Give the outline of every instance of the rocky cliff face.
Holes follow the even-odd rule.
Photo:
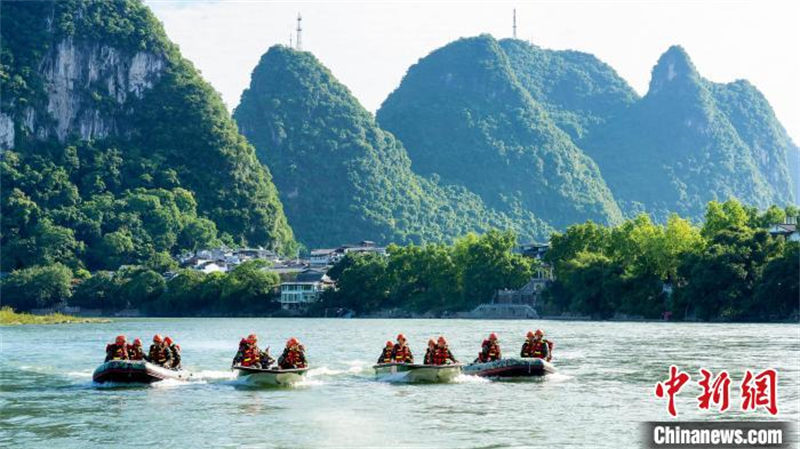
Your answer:
[[[54,136],[62,142],[72,133],[82,140],[101,138],[116,134],[120,131],[119,115],[124,112],[123,107],[130,96],[138,98],[157,81],[165,66],[164,57],[150,52],[140,51],[130,55],[121,53],[119,49],[96,42],[77,43],[70,37],[59,42],[42,61],[39,69],[47,96],[46,109],[47,116],[43,117],[32,106],[25,109],[23,123],[27,131],[42,139]]]
[[[293,238],[269,172],[257,161],[254,150],[238,132],[219,96],[167,38],[160,23],[141,1],[61,0],[57,2],[4,2],[0,17],[2,36],[0,71],[3,93],[0,99],[0,143],[4,151],[0,160],[3,172],[3,211],[22,203],[37,211],[24,223],[3,220],[0,234],[6,259],[14,259],[14,268],[37,262],[12,248],[36,247],[54,225],[64,235],[74,235],[76,243],[47,261],[67,261],[93,268],[115,268],[121,264],[141,264],[159,255],[178,253],[200,237],[204,245],[218,238],[233,244],[258,245],[293,253]],[[120,220],[132,195],[142,205],[141,195],[148,196],[149,205]],[[181,198],[178,209],[163,206],[172,203],[172,198]],[[161,217],[148,225],[147,213]]]

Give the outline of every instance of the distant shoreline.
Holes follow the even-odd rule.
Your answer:
[[[35,325],[69,324],[92,323],[107,323],[113,321],[108,318],[83,317],[56,313],[41,315],[37,315],[29,313],[16,312],[9,307],[3,307],[0,311],[0,326]]]
[[[120,319],[165,319],[206,318],[221,319],[232,318],[279,318],[292,319],[315,318],[338,320],[382,320],[386,319],[401,320],[461,320],[484,321],[552,321],[585,322],[638,323],[682,323],[705,324],[800,324],[800,320],[796,317],[784,320],[766,321],[712,321],[690,320],[672,320],[625,318],[597,319],[589,317],[545,316],[537,318],[497,318],[487,317],[483,318],[459,316],[442,317],[426,316],[379,316],[373,315],[369,316],[343,317],[269,315],[210,315],[176,316],[141,315],[133,316],[99,316],[85,317],[80,315],[72,316],[59,314],[51,315],[41,315],[23,314],[35,317],[45,317],[58,316],[70,319],[70,321],[64,321],[49,323],[15,323],[19,324],[45,324],[109,322]],[[0,324],[9,325],[3,320]]]

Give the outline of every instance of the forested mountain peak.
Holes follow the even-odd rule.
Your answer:
[[[244,92],[233,115],[241,131],[255,146],[260,159],[273,173],[290,221],[300,241],[311,247],[326,246],[367,239],[383,243],[399,242],[446,241],[467,232],[486,230],[493,226],[516,229],[527,238],[544,236],[549,228],[531,214],[523,212],[508,215],[489,210],[477,196],[459,188],[421,177],[411,171],[411,163],[404,147],[392,134],[379,128],[373,116],[363,108],[347,89],[309,52],[302,52],[282,46],[274,46],[265,53],[252,73],[251,84]]]
[[[527,210],[558,227],[588,219],[612,223],[620,218],[619,210],[593,162],[581,152],[551,118],[543,105],[535,100],[520,82],[499,42],[487,34],[475,37],[460,39],[434,51],[411,67],[398,88],[384,102],[377,114],[379,124],[403,141],[413,162],[414,169],[424,174],[437,174],[443,181],[460,185],[478,194],[490,206],[503,210]]]
[[[3,90],[0,132],[2,149],[2,228],[3,270],[62,262],[73,268],[115,269],[122,264],[148,263],[161,269],[171,265],[171,253],[217,243],[261,245],[280,251],[293,251],[293,238],[268,171],[258,163],[253,149],[238,132],[219,96],[168,39],[160,23],[140,0],[107,1],[66,0],[55,2],[4,2],[2,9],[2,67]]]
[[[701,84],[702,79],[684,48],[678,45],[673,45],[665,52],[661,56],[652,71],[651,80],[649,85],[648,96],[656,95],[667,89]]]

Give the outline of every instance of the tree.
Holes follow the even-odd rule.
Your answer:
[[[520,255],[511,252],[517,240],[513,232],[501,232],[492,230],[479,237],[468,236],[455,242],[453,258],[460,271],[460,281],[463,291],[463,301],[459,304],[455,305],[457,309],[472,308],[483,302],[489,301],[498,289],[520,287],[529,280],[532,274],[532,268],[530,260]]]
[[[769,261],[764,269],[762,278],[755,290],[755,303],[757,307],[759,318],[767,320],[784,320],[791,316],[798,316],[798,298],[800,298],[800,255],[800,245],[797,241],[785,244],[782,255]]]
[[[220,284],[221,292],[216,306],[219,311],[225,313],[253,313],[274,308],[272,291],[279,285],[280,280],[277,274],[265,270],[266,262],[259,260],[243,262],[235,268],[222,279]]]
[[[47,308],[62,304],[71,296],[72,271],[63,264],[56,263],[48,266],[34,266],[13,271],[2,281],[2,295],[4,303],[18,310],[29,310],[35,308]]]
[[[110,310],[114,308],[115,300],[118,296],[117,291],[119,287],[118,282],[119,278],[115,277],[113,272],[105,271],[98,271],[89,278],[82,281],[75,289],[74,295],[69,300],[70,305],[91,309],[99,309]]]
[[[203,218],[196,218],[190,220],[181,231],[178,241],[179,246],[193,250],[212,247],[214,245],[217,235],[217,230],[215,224],[210,220]]]
[[[118,304],[125,308],[136,308],[153,301],[161,296],[165,290],[166,286],[166,282],[162,276],[154,271],[144,267],[132,267],[118,271],[116,275],[121,277],[120,286],[117,292],[120,300]]]
[[[377,310],[387,303],[390,287],[387,275],[387,260],[382,256],[375,254],[370,253],[353,256],[350,261],[351,265],[343,270],[337,282],[337,291],[327,291],[323,298],[326,307],[341,307],[351,309],[358,313],[365,313]]]
[[[734,199],[731,199],[723,203],[719,203],[716,201],[709,202],[707,208],[705,216],[705,221],[701,233],[707,239],[711,239],[718,233],[725,229],[733,227],[747,227],[749,220],[747,212],[740,202]]]

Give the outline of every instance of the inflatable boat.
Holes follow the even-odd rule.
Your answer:
[[[457,376],[462,373],[462,364],[436,365],[408,364],[396,363],[388,363],[384,364],[378,364],[373,366],[376,374],[376,378],[380,380],[400,380],[408,382],[447,382],[451,381]]]
[[[517,359],[512,358],[490,362],[469,364],[463,368],[464,374],[483,377],[504,378],[536,377],[554,373],[555,369],[552,364],[542,359],[534,358]]]
[[[121,383],[143,383],[147,384],[160,381],[167,379],[184,380],[188,380],[191,376],[190,372],[183,370],[175,370],[166,368],[144,361],[115,360],[106,362],[99,366],[93,373],[93,381],[97,383],[104,383],[108,382]]]
[[[242,379],[249,384],[256,385],[262,385],[281,386],[294,384],[302,380],[308,371],[308,368],[290,369],[264,369],[237,365],[232,368],[236,371],[238,379]]]

